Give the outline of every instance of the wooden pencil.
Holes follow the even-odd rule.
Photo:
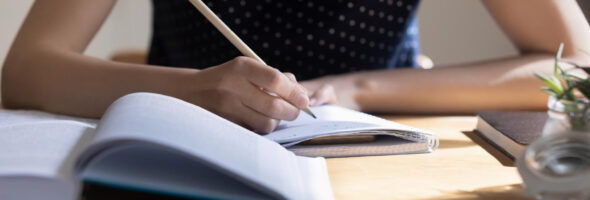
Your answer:
[[[221,32],[224,37],[230,41],[243,55],[253,58],[262,63],[266,65],[264,61],[247,45],[211,10],[205,3],[200,0],[189,0],[198,11],[212,24],[213,24],[216,29]],[[301,109],[306,113],[315,118],[316,117],[311,111],[308,107]]]

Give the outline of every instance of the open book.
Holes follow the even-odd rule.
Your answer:
[[[0,199],[6,200],[19,199],[78,199],[81,180],[113,186],[186,197],[196,197],[220,199],[334,199],[331,188],[324,159],[296,156],[278,144],[226,120],[201,108],[175,98],[149,93],[136,93],[122,97],[112,104],[97,124],[61,119],[44,120],[0,126]]]

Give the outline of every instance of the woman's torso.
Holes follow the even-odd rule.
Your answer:
[[[419,53],[418,32],[415,17],[416,8],[418,4],[418,0],[374,0],[370,1],[360,0],[294,0],[290,1],[268,0],[205,0],[208,6],[247,44],[269,65],[285,72],[292,72],[300,79],[308,79],[330,74],[337,74],[356,71],[416,66],[415,58]],[[154,0],[154,16],[153,33],[149,59],[150,64],[179,67],[204,68],[223,63],[241,54],[186,0]]]

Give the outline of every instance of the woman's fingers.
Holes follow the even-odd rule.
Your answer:
[[[293,82],[297,84],[305,93],[306,94],[308,94],[309,93],[306,87],[305,87],[297,82],[295,75],[291,73],[287,72],[284,72],[286,73],[282,73],[286,76]]]
[[[248,107],[256,111],[265,116],[275,119],[286,120],[290,121],[296,119],[299,113],[300,113],[299,108],[296,107],[282,99],[282,98],[270,95],[257,87],[251,84],[246,84],[244,88],[242,88],[244,96],[242,99],[242,103]]]
[[[291,81],[291,79],[279,71],[275,69],[257,62],[249,64],[245,72],[245,74],[248,80],[257,86],[261,87],[267,91],[271,93],[276,94],[290,103],[299,108],[303,108],[308,106],[309,100],[307,94],[301,85],[295,82]]]
[[[334,89],[332,85],[328,84],[324,84],[326,85],[323,85],[317,90],[314,93],[310,98],[310,105],[312,106],[316,106],[326,104],[336,104],[338,100]]]
[[[244,105],[240,108],[243,109],[242,113],[246,113],[242,118],[241,120],[243,124],[244,124],[253,131],[260,134],[267,134],[272,132],[278,125],[280,121],[272,118],[270,118],[260,113],[259,113],[255,110],[251,109]]]
[[[299,108],[307,106],[309,99],[306,92],[303,88],[296,80],[293,74],[288,73],[284,74],[275,69],[265,65],[253,59],[245,57],[239,57],[220,65],[200,71],[197,75],[201,77],[196,80],[207,80],[199,82],[193,91],[194,99],[192,102],[245,127],[250,128],[254,131],[260,133],[270,133],[278,124],[280,120],[294,120],[300,113]]]
[[[293,82],[297,83],[297,81],[295,75],[291,73],[287,72],[284,72],[286,73],[282,73]]]

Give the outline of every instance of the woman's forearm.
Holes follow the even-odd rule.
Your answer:
[[[404,113],[472,113],[478,110],[491,109],[541,109],[546,108],[547,95],[540,91],[542,84],[534,75],[535,71],[551,75],[554,61],[553,56],[546,54],[522,56],[480,63],[443,67],[427,70],[402,69],[398,70],[377,71],[346,75],[340,79],[354,81],[356,90],[353,100],[361,110],[371,112]],[[339,84],[335,80],[334,84]]]
[[[100,117],[107,107],[118,97],[133,92],[155,92],[184,98],[190,75],[198,70],[175,68],[169,68],[132,64],[103,60],[86,56],[78,53],[65,50],[53,49],[45,50],[41,47],[24,49],[14,48],[8,56],[3,70],[2,85],[2,97],[4,106],[8,108],[21,108],[38,109],[65,114],[88,117]]]
[[[183,93],[191,85],[185,82],[195,70],[175,68],[151,67],[103,60],[83,55],[84,51],[108,15],[116,1],[111,0],[97,1],[51,0],[52,1],[36,1],[31,8],[14,42],[3,66],[2,81],[2,102],[6,108],[16,108],[39,109],[65,114],[89,117],[99,117],[113,100],[127,93],[143,91],[156,92],[178,97],[185,98]]]
[[[582,64],[590,63],[587,55],[580,55],[578,48],[587,50],[590,39],[590,27],[579,7],[575,1],[507,1],[491,0],[483,2],[492,16],[523,55],[512,58],[495,60],[488,62],[436,68],[432,70],[399,70],[370,72],[353,75],[342,80],[353,80],[357,83],[355,99],[343,102],[355,102],[359,109],[374,112],[435,113],[472,113],[478,110],[489,109],[545,109],[547,96],[539,90],[542,84],[533,74],[538,71],[547,74],[552,73],[553,65],[553,59],[559,43],[564,42],[565,47],[563,55]]]

